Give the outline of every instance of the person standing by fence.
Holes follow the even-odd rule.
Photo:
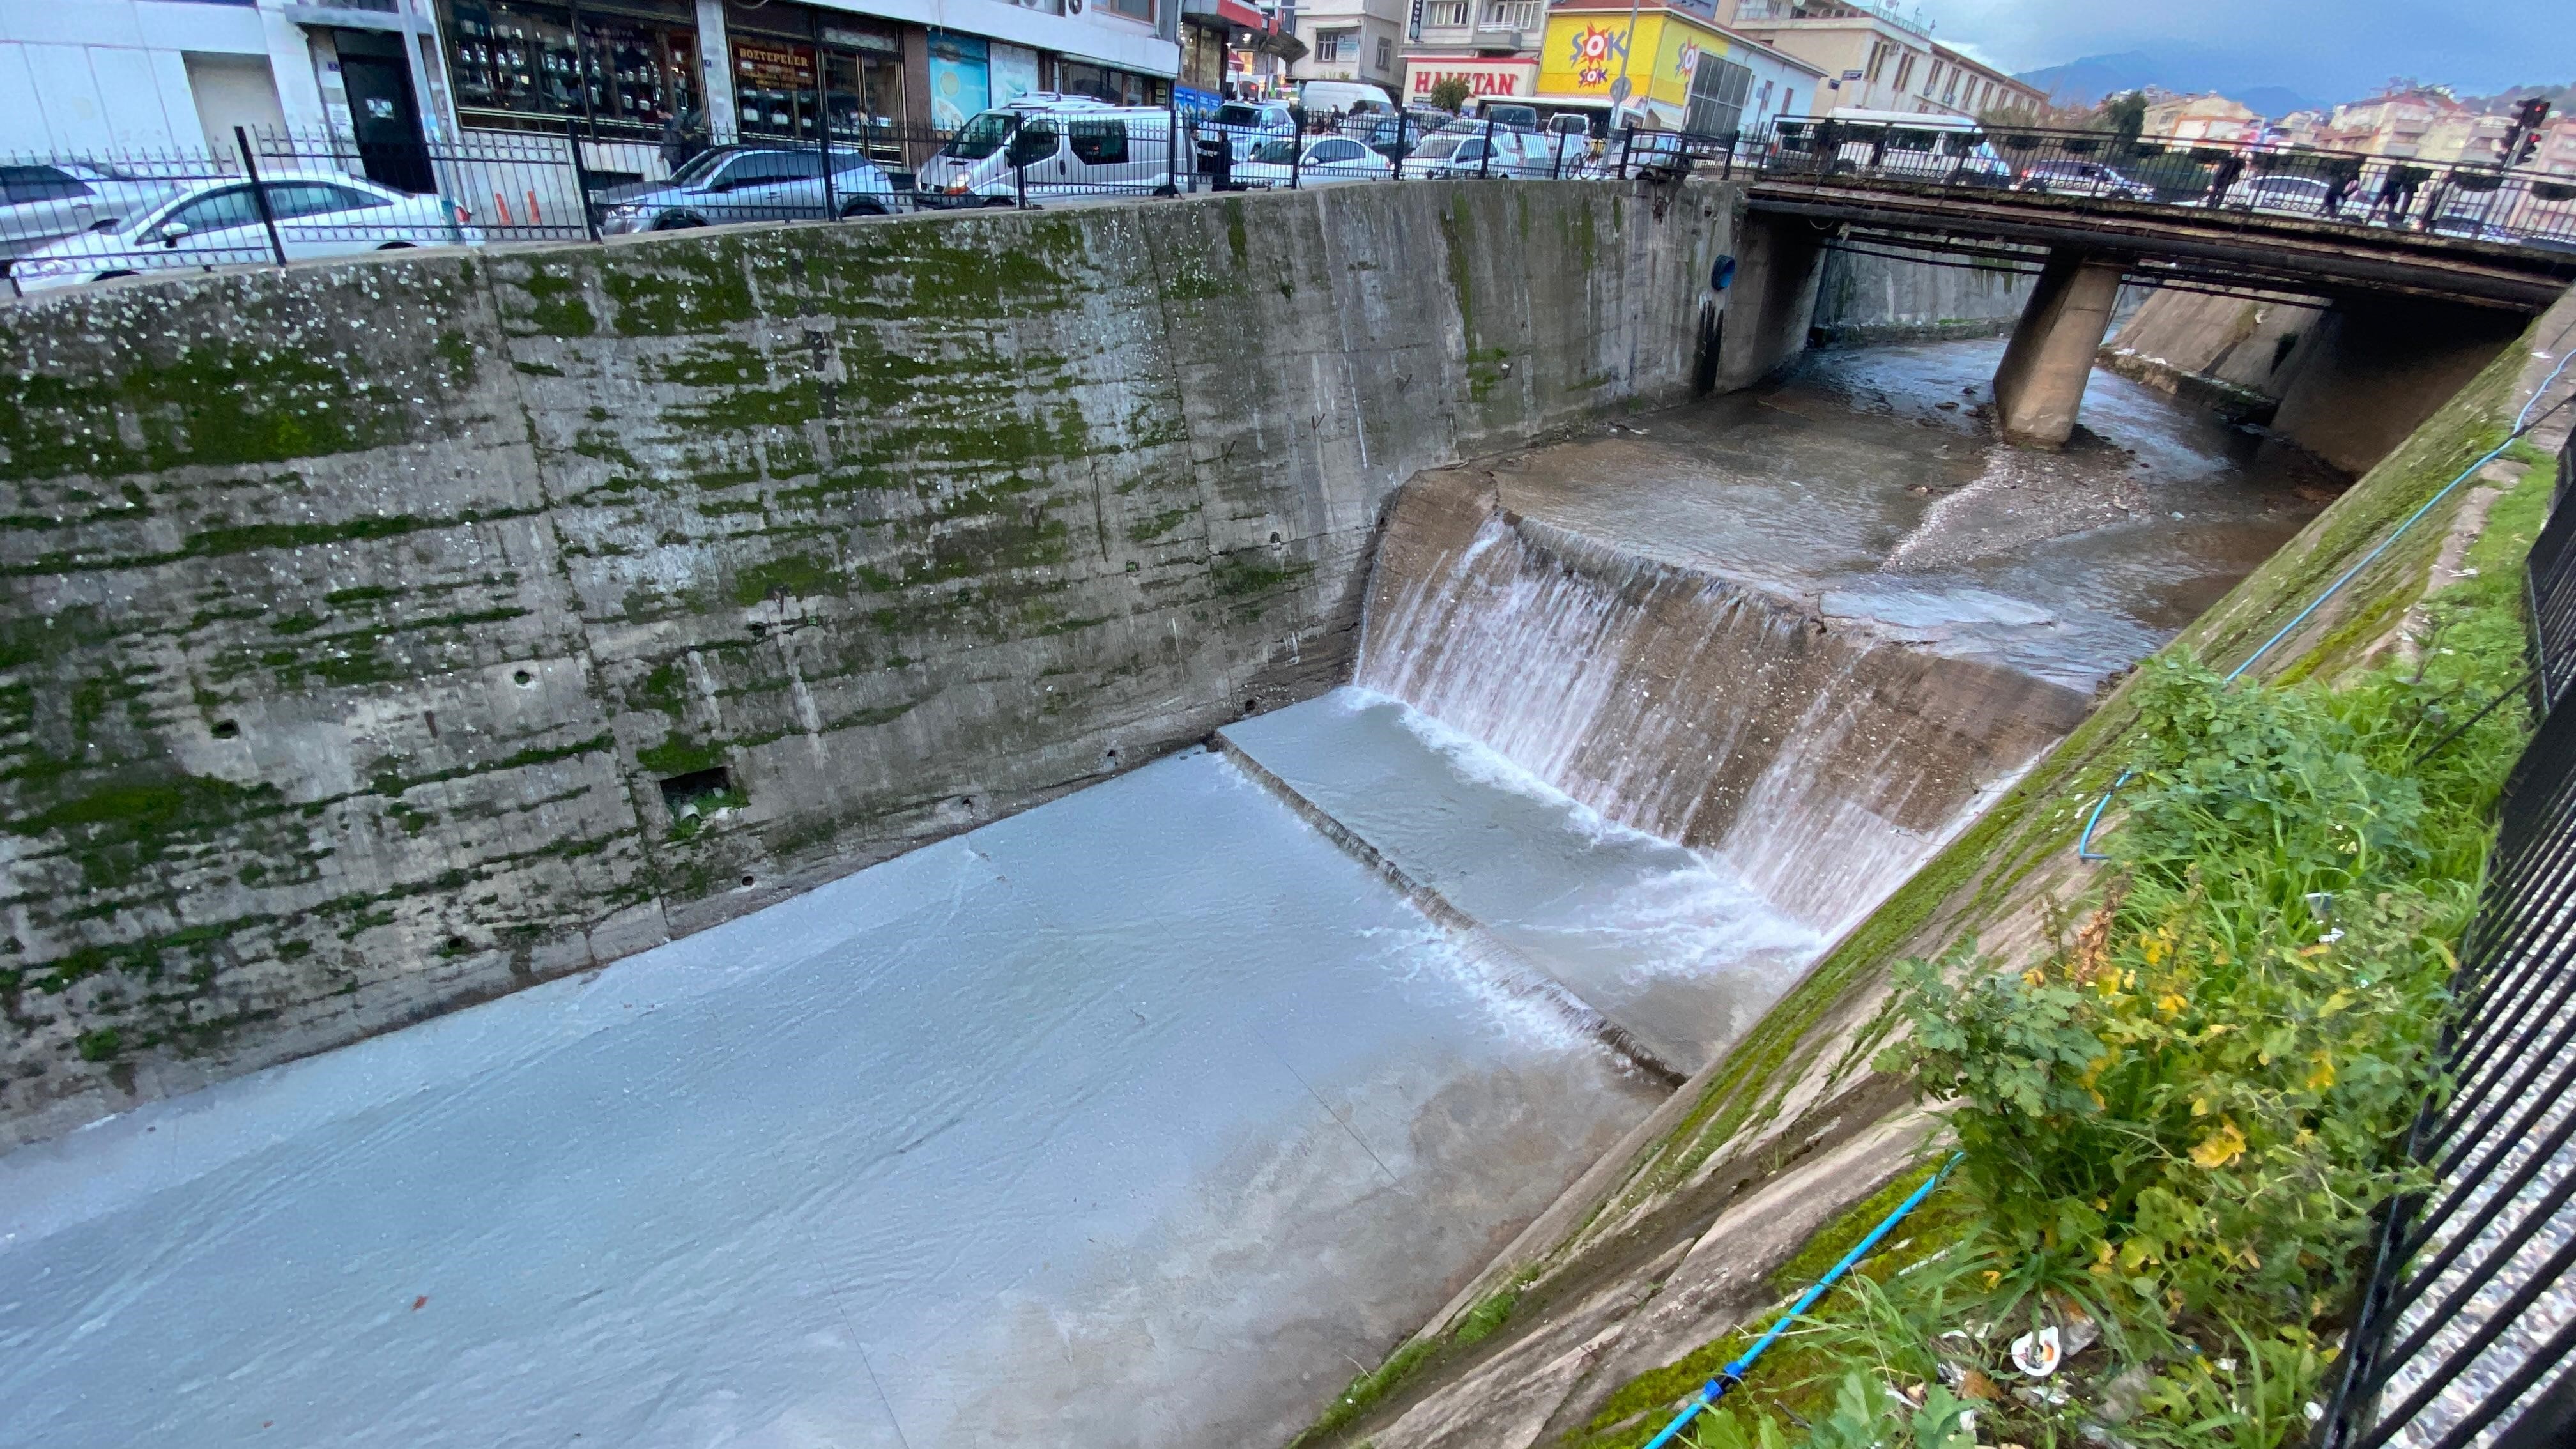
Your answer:
[[[2247,168],[2245,158],[2241,152],[2231,150],[2216,163],[2204,196],[2204,204],[2215,207],[2223,204],[2229,191]]]

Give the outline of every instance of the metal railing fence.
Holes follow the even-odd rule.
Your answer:
[[[2007,126],[1965,127],[1954,118],[1928,118],[1924,126],[1825,118],[1782,118],[1741,137],[1736,163],[1764,175],[1863,185],[2041,194],[2087,203],[2189,207],[2210,213],[2303,220],[2576,252],[2576,178],[2473,161],[2446,163],[2270,144],[2130,138],[2107,132]]]
[[[0,156],[0,259],[20,293],[127,274],[297,260],[386,248],[588,238],[726,223],[848,219],[897,212],[1427,179],[1673,179],[1690,174],[1798,179],[1821,184],[2045,195],[2085,207],[2179,206],[2244,223],[2286,217],[2576,252],[2576,180],[2472,165],[2433,167],[2381,158],[2231,145],[2164,145],[2101,133],[1784,119],[1722,137],[1632,128],[1596,135],[1580,117],[1555,117],[1541,128],[1417,109],[1290,117],[1286,124],[1234,125],[1165,108],[985,113],[955,132],[854,115],[807,137],[607,137],[582,121],[406,144],[334,136],[237,131],[230,147],[73,156]]]
[[[2567,482],[2576,471],[2576,440],[2560,453],[2557,497],[2528,569],[2536,665],[2536,703],[2544,714],[2500,801],[2498,835],[2479,912],[2463,944],[2453,1020],[2443,1042],[2451,1091],[2421,1115],[2404,1150],[2433,1176],[2431,1190],[2397,1200],[2383,1216],[2337,1384],[2314,1438],[2317,1449],[2464,1449],[2471,1445],[2532,1446],[2567,1443],[2576,1426],[2576,1082],[2576,708],[2566,708],[2566,661],[2576,654],[2576,625],[2567,603],[2576,586]]]
[[[1729,143],[1642,133],[1613,145],[1586,132],[1546,132],[1423,111],[1310,116],[1293,111],[1288,125],[1234,126],[1168,109],[1105,108],[1015,115],[1003,126],[982,118],[955,132],[864,117],[809,137],[673,137],[651,146],[572,120],[555,129],[473,131],[451,140],[391,144],[326,134],[236,131],[232,146],[102,154],[0,156],[0,256],[18,293],[123,275],[267,263],[407,247],[604,238],[625,233],[751,222],[842,220],[916,210],[1038,206],[1063,202],[1416,179],[1563,179],[1647,173],[1725,158]]]

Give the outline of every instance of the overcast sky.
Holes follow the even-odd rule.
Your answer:
[[[2516,84],[2576,80],[2576,0],[2133,0],[1921,0],[1922,15],[1935,23],[1935,36],[2015,73],[2108,52],[2204,49],[2226,52],[2227,69],[2247,75],[2228,84],[2278,84],[2328,100],[2357,98],[2398,74],[2456,86],[2465,93],[2491,93]]]

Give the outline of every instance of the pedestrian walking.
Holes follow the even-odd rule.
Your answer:
[[[2394,163],[2383,178],[2371,208],[2368,220],[2379,222],[2384,210],[2389,226],[2402,226],[2410,214],[2424,173],[2418,168]]]
[[[2349,170],[2338,168],[2330,178],[2323,205],[2324,215],[2330,219],[2340,219],[2340,208],[2354,188],[2357,178],[2356,174]]]
[[[2229,191],[2245,170],[2246,162],[2241,152],[2229,151],[2219,161],[2214,168],[2204,199],[2204,204],[2213,207],[2223,204]]]

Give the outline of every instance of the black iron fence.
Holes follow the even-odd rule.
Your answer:
[[[1533,127],[1417,109],[1325,116],[1263,110],[1261,124],[1228,124],[1163,108],[1071,107],[982,114],[953,132],[858,116],[801,138],[608,135],[575,121],[557,130],[473,131],[451,140],[404,143],[237,131],[230,146],[193,151],[0,158],[0,260],[20,293],[129,274],[324,257],[377,249],[584,238],[727,223],[847,219],[925,209],[1038,206],[1082,200],[1429,179],[1672,179],[1687,175],[1795,177],[1826,184],[1947,188],[2074,198],[2077,205],[2180,205],[2247,218],[2282,216],[2576,251],[2576,180],[2474,165],[2434,166],[2372,157],[2230,145],[2166,145],[2093,132],[2010,131],[1932,117],[1919,127],[1791,118],[1723,137],[1631,129],[1597,135],[1578,117]]]
[[[1740,139],[1734,163],[1769,175],[1851,183],[2043,194],[2089,202],[2192,207],[2210,211],[2425,232],[2448,237],[2576,251],[2576,179],[2484,162],[2443,163],[2267,144],[2136,139],[2103,132],[1978,126],[1949,118],[1927,118],[1924,125],[1856,123],[1826,119],[1782,119]]]
[[[874,120],[803,139],[603,136],[576,122],[557,130],[482,131],[425,143],[386,143],[331,136],[238,131],[227,148],[0,158],[0,261],[20,294],[112,277],[421,247],[580,239],[732,223],[851,219],[918,210],[1041,206],[1061,202],[1418,179],[1564,179],[1682,169],[1720,154],[1725,144],[1642,133],[1612,142],[1579,129],[1544,131],[1421,111],[1304,117],[1261,126],[1229,125],[1168,110],[1108,107],[980,116],[954,132]]]
[[[2318,1428],[2317,1449],[2462,1449],[2473,1444],[2525,1449],[2576,1442],[2576,1108],[2576,707],[2566,707],[2576,565],[2567,543],[2576,515],[2566,496],[2576,465],[2576,440],[2561,456],[2557,499],[2529,566],[2541,723],[2507,788],[2481,910],[2463,946],[2455,1021],[2445,1041],[2452,1092],[2418,1121],[2406,1150],[2434,1179],[2430,1192],[2398,1200],[2382,1219],[2374,1265],[2346,1346],[2343,1376]]]

